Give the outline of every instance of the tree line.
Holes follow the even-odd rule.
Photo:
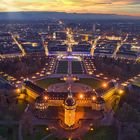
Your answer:
[[[21,57],[11,58],[13,59],[9,58],[3,59],[0,61],[0,71],[1,71],[17,78],[22,76],[26,76],[36,72],[45,65],[46,61],[49,58],[43,57],[35,57],[30,56],[26,57]]]
[[[108,76],[110,76],[114,78],[120,78],[122,80],[127,80],[127,79],[137,75],[138,73],[139,75],[140,69],[140,63],[133,60],[122,59],[118,58],[118,59],[106,57],[106,56],[104,57],[95,57],[95,61],[94,62],[95,66],[97,69],[99,71],[103,73]]]

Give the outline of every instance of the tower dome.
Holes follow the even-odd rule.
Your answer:
[[[48,108],[48,101],[47,96],[40,96],[36,98],[35,104],[35,108],[40,110],[44,110]]]
[[[72,93],[69,93],[68,96],[64,102],[64,107],[65,111],[64,120],[65,124],[70,127],[74,125],[75,123],[75,116],[76,106],[76,102],[72,95]]]
[[[75,98],[74,100],[73,96],[68,95],[67,99],[65,101],[65,105],[70,106],[74,106],[76,103]]]

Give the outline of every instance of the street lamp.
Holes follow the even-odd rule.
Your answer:
[[[107,86],[107,83],[103,83],[103,87],[106,88],[107,88],[108,84]]]
[[[83,99],[84,97],[83,93],[82,95],[81,93],[79,96],[80,99]]]
[[[50,128],[46,127],[46,131],[50,130],[48,129]]]
[[[93,96],[92,99],[94,102],[96,100],[96,96]]]
[[[125,92],[121,89],[119,91],[120,96],[121,95]]]
[[[44,100],[48,100],[48,96],[44,96]]]
[[[20,88],[17,88],[16,92],[19,93],[21,92]]]

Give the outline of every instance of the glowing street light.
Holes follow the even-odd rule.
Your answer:
[[[96,96],[93,96],[92,99],[94,102],[96,100]]]
[[[76,81],[78,79],[75,77],[74,76],[73,81]]]
[[[88,73],[91,75],[94,73],[91,71]]]
[[[121,95],[125,92],[121,89],[119,91],[120,96]]]
[[[17,93],[21,93],[19,92],[21,91],[18,87],[16,91]]]
[[[68,80],[67,79],[67,77],[64,77],[64,81]]]
[[[44,99],[47,100],[48,100],[48,96],[44,96]]]
[[[80,99],[83,99],[84,97],[83,93],[82,95],[81,93],[79,96]]]
[[[91,128],[90,127],[90,131],[93,131],[95,129]]]
[[[49,129],[50,128],[46,127],[46,131],[49,131]]]
[[[107,88],[108,84],[107,86],[107,83],[103,83],[103,87],[106,88]]]

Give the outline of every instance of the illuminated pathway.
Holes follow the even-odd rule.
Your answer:
[[[41,36],[41,38],[45,52],[45,55],[48,56],[49,54],[48,48],[46,43],[45,42],[44,38]]]
[[[20,49],[24,57],[26,54],[26,53],[24,49],[21,44],[17,41],[13,34],[11,34],[11,35],[13,39]]]
[[[95,39],[92,45],[91,52],[90,51],[91,56],[94,56],[94,53],[98,40],[100,40],[101,36],[99,36],[99,37]]]
[[[68,60],[68,74],[72,74],[72,65],[70,60]]]
[[[117,43],[117,46],[112,56],[112,57],[116,57],[116,55],[122,45],[122,42],[118,42],[120,43]]]
[[[126,86],[127,86],[132,82],[133,82],[139,78],[140,78],[140,74],[138,74],[138,75],[130,79],[129,79],[121,84],[121,85],[125,87]]]
[[[48,135],[41,139],[41,140],[45,140],[49,137],[53,135],[52,133]]]
[[[76,42],[73,38],[73,34],[71,33],[69,27],[67,30],[67,39],[66,44],[68,45],[67,52],[72,52],[72,48],[74,44],[78,44],[78,42]]]
[[[82,92],[80,93],[85,92],[92,91],[93,89],[89,86],[84,84],[78,83],[74,83],[72,80],[71,85],[71,91],[75,93],[78,92]],[[67,90],[69,86],[68,82],[66,83],[61,83],[50,85],[48,88],[48,92],[61,92],[59,93],[64,92],[66,91],[66,88]]]

